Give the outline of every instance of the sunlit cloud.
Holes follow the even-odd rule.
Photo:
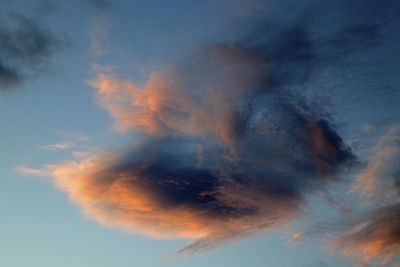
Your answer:
[[[334,249],[340,249],[344,255],[357,257],[362,263],[374,264],[374,266],[386,266],[386,264],[394,263],[399,260],[400,250],[400,202],[390,205],[375,210],[363,217],[343,225],[343,235],[330,241],[330,247]]]
[[[75,144],[71,142],[63,142],[65,143],[52,144],[41,146],[42,149],[47,150],[51,150],[49,151],[55,150],[59,150],[68,149],[76,146],[75,145]]]
[[[74,148],[81,146],[81,143],[90,140],[90,137],[84,134],[72,132],[67,132],[59,131],[61,132],[57,132],[57,134],[67,141],[58,143],[43,145],[42,144],[41,149],[47,150],[49,151],[64,150]]]
[[[334,19],[335,29],[312,24],[339,7],[334,5],[309,20],[307,11],[286,24],[261,22],[244,37],[229,41],[205,45],[192,50],[173,63],[160,67],[141,82],[126,77],[119,66],[92,64],[92,72],[97,73],[89,83],[95,90],[97,103],[108,112],[114,120],[114,129],[125,135],[136,137],[122,147],[104,148],[97,151],[71,151],[72,159],[44,166],[44,169],[16,168],[22,173],[49,177],[75,203],[80,206],[86,216],[102,225],[159,238],[190,238],[190,242],[174,254],[190,254],[209,249],[216,245],[259,233],[271,231],[302,216],[309,207],[308,197],[325,193],[332,183],[343,181],[342,175],[355,166],[361,167],[357,157],[343,138],[330,103],[330,94],[321,95],[320,87],[329,88],[336,74],[323,75],[320,70],[343,64],[341,60],[360,54],[379,45],[379,37],[388,21],[357,20],[358,10],[348,8],[356,19],[340,23]],[[353,190],[367,197],[391,195],[389,202],[359,218],[345,223],[326,233],[330,238],[329,247],[340,251],[346,255],[355,255],[363,262],[384,264],[396,261],[398,246],[398,183],[399,149],[397,145],[399,134],[398,126],[394,126],[376,144],[365,168],[357,175]],[[101,43],[108,38],[108,22],[102,16],[94,22],[90,34],[90,53],[95,58],[107,54]],[[47,149],[75,148],[76,144],[88,139],[70,134],[66,141],[42,146]],[[343,215],[353,211],[345,204],[329,196],[324,199],[339,208]],[[371,134],[378,128],[372,124],[357,125],[360,131]],[[289,243],[296,243],[307,236],[307,230],[295,233]],[[315,31],[321,26],[323,31]],[[352,146],[357,147],[357,139]]]
[[[144,137],[123,149],[107,149],[101,154],[91,154],[78,160],[52,165],[52,174],[57,185],[69,195],[72,200],[80,205],[87,216],[105,225],[161,238],[196,238],[176,253],[192,253],[208,249],[217,244],[257,233],[274,229],[300,216],[307,205],[305,196],[323,188],[331,182],[339,180],[340,173],[355,164],[356,158],[337,132],[336,128],[323,108],[287,86],[299,73],[291,74],[290,69],[314,61],[316,56],[302,47],[294,48],[282,64],[277,58],[280,50],[292,45],[293,36],[302,36],[302,31],[277,33],[277,38],[287,46],[272,46],[270,50],[263,50],[246,44],[212,45],[191,55],[180,63],[170,65],[162,71],[152,73],[144,83],[137,84],[119,76],[101,73],[89,83],[97,90],[97,102],[107,110],[115,120],[115,129],[124,133],[141,132]],[[302,78],[305,83],[312,70],[307,67]]]
[[[42,176],[47,176],[50,174],[46,172],[46,171],[42,169],[38,169],[30,168],[23,166],[17,166],[16,168],[15,166],[15,171],[19,172],[20,173],[25,175]]]
[[[356,191],[367,197],[380,199],[385,198],[386,200],[390,199],[397,198],[398,190],[396,187],[397,177],[400,172],[400,124],[395,124],[390,127],[388,131],[377,140],[371,151],[371,155],[365,168],[357,175],[355,183],[351,191]]]

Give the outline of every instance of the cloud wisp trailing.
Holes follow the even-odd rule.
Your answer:
[[[329,244],[332,249],[340,249],[344,255],[356,256],[362,262],[366,264],[373,264],[377,266],[385,266],[389,264],[394,264],[400,260],[399,256],[400,248],[400,203],[398,200],[397,203],[387,205],[372,211],[362,217],[342,225],[341,234],[339,238],[332,239]]]
[[[62,142],[43,145],[42,144],[41,149],[52,151],[69,149],[72,148],[76,148],[80,146],[82,142],[88,141],[90,138],[86,135],[73,132],[58,132],[57,134],[65,139],[66,140]]]

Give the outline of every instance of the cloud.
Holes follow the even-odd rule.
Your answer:
[[[45,173],[45,171],[41,169],[28,168],[23,166],[18,166],[14,168],[16,169],[15,170],[20,173],[25,175],[42,176],[47,176],[50,174]]]
[[[389,130],[376,141],[376,143],[371,150],[371,154],[366,167],[357,176],[356,181],[351,191],[356,191],[369,198],[382,199],[393,201],[400,192],[396,186],[399,181],[400,165],[400,124],[395,124],[390,126]]]
[[[323,233],[328,239],[328,248],[340,251],[342,254],[358,260],[363,264],[377,266],[396,266],[400,261],[399,253],[400,249],[400,144],[400,124],[393,124],[389,128],[383,135],[375,139],[375,143],[370,152],[370,157],[367,164],[356,177],[355,182],[352,187],[352,193],[358,192],[362,196],[367,198],[367,204],[372,207],[366,212],[351,215],[333,223],[324,223],[310,228],[312,229],[293,237],[293,241],[306,238]]]
[[[90,84],[97,89],[97,100],[115,119],[115,129],[128,134],[136,132],[140,138],[122,148],[106,149],[101,153],[90,153],[77,159],[47,166],[45,170],[53,176],[55,184],[69,195],[70,199],[80,205],[87,216],[105,225],[161,238],[195,238],[177,254],[202,251],[217,244],[261,232],[271,230],[298,217],[307,206],[307,197],[326,188],[331,182],[340,181],[341,173],[358,163],[356,157],[343,140],[325,97],[320,96],[321,87],[326,81],[320,70],[340,63],[351,55],[362,53],[380,44],[380,36],[384,31],[384,22],[365,16],[360,20],[338,20],[331,8],[326,10],[309,17],[301,13],[294,21],[260,22],[248,35],[229,42],[212,44],[193,51],[179,61],[149,75],[148,79],[142,83],[133,82],[122,75],[98,74]],[[334,21],[323,21],[328,14],[333,14]],[[333,24],[338,28],[324,27]],[[334,9],[339,14],[345,11]]]
[[[35,20],[18,13],[11,13],[6,16],[0,18],[0,90],[5,90],[10,89],[22,84],[26,79],[31,78],[41,73],[49,62],[52,55],[61,47],[67,43],[63,40],[55,36],[47,30]]]
[[[314,151],[314,142],[302,144],[310,149],[302,159],[300,154],[291,156],[287,155],[281,158],[279,165],[271,158],[267,157],[258,159],[230,158],[231,154],[212,144],[208,144],[201,140],[168,137],[160,139],[152,138],[129,149],[124,154],[119,151],[110,151],[98,156],[92,155],[81,161],[74,161],[52,166],[50,169],[57,185],[69,194],[70,198],[82,206],[85,213],[91,218],[111,227],[121,227],[131,231],[162,238],[199,238],[196,242],[189,245],[178,253],[185,253],[205,249],[223,241],[230,240],[260,231],[272,229],[298,216],[304,203],[303,194],[330,179],[327,174],[332,174],[349,158],[344,158],[339,162],[320,153],[318,148]],[[198,144],[211,148],[202,150],[203,158],[199,165]],[[268,151],[274,156],[285,151],[279,151]],[[321,157],[321,161],[315,160],[314,156]]]
[[[331,247],[335,249],[340,249],[344,255],[355,255],[364,263],[375,264],[378,266],[389,266],[389,264],[394,264],[400,260],[399,256],[400,246],[400,202],[375,210],[362,218],[351,222],[345,226],[346,230],[344,234],[339,238],[335,239],[330,242]]]
[[[58,143],[50,144],[41,146],[42,149],[47,150],[53,151],[58,150],[62,150],[66,149],[75,148],[79,146],[81,142],[87,141],[90,139],[87,135],[73,132],[57,132],[57,134],[64,138],[66,141]]]
[[[400,125],[396,123],[389,126],[385,133],[373,139],[375,143],[369,151],[370,155],[365,165],[356,176],[350,191],[352,193],[359,193],[367,203],[355,203],[360,206],[364,204],[362,212],[356,212],[333,222],[327,222],[311,226],[308,230],[297,233],[293,236],[289,243],[299,243],[308,239],[322,236],[327,243],[329,249],[339,251],[343,254],[367,266],[397,266],[400,261],[399,253],[400,249]]]
[[[3,90],[19,84],[22,79],[21,75],[14,69],[7,66],[0,62],[0,83],[1,87],[0,88]]]
[[[99,74],[91,83],[98,91],[98,101],[116,119],[115,128],[123,132],[138,131],[145,135],[142,139],[123,149],[105,150],[103,155],[90,155],[81,160],[62,163],[51,168],[57,185],[68,194],[73,201],[81,205],[87,215],[103,224],[161,238],[198,238],[176,253],[190,253],[204,250],[220,243],[256,233],[273,229],[299,216],[307,205],[305,199],[307,195],[323,188],[330,182],[339,180],[339,174],[356,163],[356,158],[339,135],[328,113],[311,94],[304,94],[294,89],[293,85],[310,84],[314,69],[318,67],[318,55],[313,53],[312,46],[304,29],[278,31],[275,39],[266,41],[265,45],[248,43],[214,44],[197,51],[177,63],[167,67],[162,71],[152,73],[144,84],[136,84],[123,79],[116,75]]]

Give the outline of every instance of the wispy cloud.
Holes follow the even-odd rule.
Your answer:
[[[355,213],[332,222],[312,226],[308,231],[304,231],[301,235],[293,237],[293,241],[304,240],[313,236],[324,236],[328,243],[328,248],[338,251],[344,255],[348,256],[363,264],[375,266],[396,266],[400,260],[399,254],[400,248],[400,144],[400,128],[399,124],[393,124],[381,137],[374,139],[375,143],[370,152],[371,155],[366,166],[358,174],[352,187],[352,193],[358,193],[362,196],[367,199],[365,209],[369,209],[361,213]]]
[[[370,198],[384,199],[391,199],[396,198],[397,194],[399,193],[396,187],[397,177],[400,172],[400,124],[395,124],[390,127],[388,131],[377,140],[371,151],[371,155],[368,159],[368,164],[357,176],[356,181],[351,191],[358,191],[363,195]]]
[[[89,31],[90,41],[90,53],[93,57],[97,57],[102,56],[106,54],[105,50],[102,47],[102,42],[107,39],[108,33],[110,26],[108,21],[106,17],[104,16],[98,16],[93,20],[90,32]]]
[[[355,256],[363,263],[374,264],[374,266],[390,266],[396,264],[400,258],[400,203],[396,203],[394,204],[385,206],[381,208],[377,209],[358,219],[345,224],[342,227],[343,234],[337,238],[333,239],[330,243],[331,248],[336,249],[340,249],[344,255]]]
[[[72,148],[76,146],[74,143],[70,142],[63,142],[65,143],[52,144],[41,146],[42,149],[49,150],[60,150]]]
[[[15,166],[15,171],[19,172],[20,173],[25,175],[42,176],[47,176],[50,174],[45,171],[41,169],[28,168],[28,167],[21,166],[17,166],[16,168]]]
[[[198,51],[176,64],[166,67],[164,71],[152,73],[144,84],[135,84],[116,75],[99,74],[91,83],[98,91],[98,101],[116,120],[115,128],[123,132],[138,131],[145,133],[146,138],[122,150],[104,151],[105,155],[96,156],[92,155],[82,160],[55,165],[53,175],[59,186],[68,193],[73,200],[81,205],[88,216],[108,226],[119,227],[157,237],[185,237],[198,238],[176,253],[190,253],[205,250],[219,243],[275,228],[299,216],[306,205],[305,196],[326,187],[328,183],[339,179],[338,175],[356,162],[355,156],[343,141],[328,114],[318,100],[293,89],[293,84],[308,84],[322,57],[312,49],[314,42],[304,28],[277,30],[271,39],[251,41],[211,45]]]
[[[307,197],[323,192],[333,182],[340,181],[343,173],[359,163],[353,152],[343,139],[334,118],[335,111],[330,109],[329,95],[321,97],[319,90],[322,85],[331,81],[320,73],[322,68],[346,64],[344,60],[363,53],[381,44],[381,35],[387,33],[385,25],[399,16],[377,1],[355,1],[352,6],[340,1],[328,5],[323,9],[313,8],[312,16],[307,7],[301,6],[298,16],[284,23],[277,21],[260,22],[244,36],[231,41],[210,44],[191,51],[178,61],[150,74],[146,81],[138,83],[117,74],[111,76],[105,68],[94,67],[99,73],[90,83],[97,91],[97,100],[115,120],[114,128],[123,133],[140,133],[140,138],[122,148],[105,149],[100,153],[73,154],[76,159],[46,166],[42,172],[25,168],[26,173],[45,173],[52,177],[59,188],[66,192],[73,201],[80,205],[87,216],[107,226],[120,228],[160,238],[191,238],[195,239],[175,253],[182,254],[203,251],[218,244],[253,234],[272,230],[299,217],[308,206]],[[360,219],[336,227],[337,235],[330,244],[348,254],[358,255],[365,262],[377,261],[384,263],[394,260],[398,245],[398,204],[394,202]],[[375,158],[359,176],[359,189],[369,193],[371,183],[374,188],[383,175],[392,175],[397,186],[397,172],[392,172],[397,162],[397,150],[382,140]],[[100,22],[98,28],[93,28],[91,48],[95,55],[104,54],[99,42],[107,36]],[[350,213],[347,207],[327,196],[327,201],[342,208],[343,213]],[[351,19],[342,20],[342,14],[351,14]],[[391,143],[395,140],[392,133],[388,139]],[[379,162],[393,162],[383,167]],[[60,148],[64,143],[49,145]],[[301,239],[301,233],[292,240]],[[355,62],[359,68],[365,65]]]
[[[334,238],[330,243],[333,248],[341,250],[344,255],[356,255],[363,263],[377,264],[380,266],[386,266],[386,264],[396,264],[400,259],[400,160],[400,125],[396,124],[391,126],[387,132],[379,138],[374,146],[367,166],[357,177],[354,189],[369,198],[374,207],[372,211],[358,218],[344,224],[340,227],[341,234],[338,238]]]
[[[67,141],[65,141],[58,143],[50,144],[41,146],[42,149],[52,151],[58,150],[62,150],[79,147],[81,145],[80,143],[90,140],[90,137],[84,134],[77,133],[71,132],[58,132],[57,134]]]

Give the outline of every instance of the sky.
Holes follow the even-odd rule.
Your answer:
[[[40,266],[124,267],[181,266],[302,266],[307,267],[360,266],[400,266],[400,59],[400,2],[370,0],[336,1],[314,0],[212,0],[196,1],[60,0],[10,1],[0,0],[0,249],[0,265],[5,267]]]

